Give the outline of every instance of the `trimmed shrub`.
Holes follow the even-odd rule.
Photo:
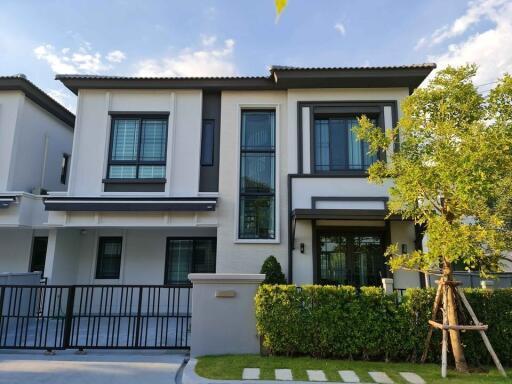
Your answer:
[[[422,354],[436,289],[408,289],[400,303],[395,295],[385,295],[380,287],[363,287],[359,292],[352,286],[323,286],[311,285],[300,288],[290,285],[261,285],[256,296],[256,310],[257,328],[265,347],[274,355],[308,355],[316,357],[327,357],[384,360],[418,361]],[[512,360],[512,289],[483,290],[479,289],[466,289],[465,293],[480,321],[489,325],[488,336],[503,364],[511,366]],[[470,331],[461,333],[467,359],[471,365],[493,364],[478,332]],[[441,331],[434,329],[428,360],[438,362],[440,358]],[[466,324],[471,324],[469,316],[459,319]]]
[[[265,274],[264,284],[286,284],[286,280],[280,264],[275,257],[272,255],[265,260],[262,266],[260,274]]]

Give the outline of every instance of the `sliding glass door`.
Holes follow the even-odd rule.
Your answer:
[[[346,285],[352,285],[358,287],[372,285],[377,286],[381,285],[381,277],[385,277],[384,248],[383,233],[375,232],[358,232],[334,231],[330,230],[328,231],[319,231],[317,238],[317,253],[319,260],[319,266],[318,271],[320,284]]]

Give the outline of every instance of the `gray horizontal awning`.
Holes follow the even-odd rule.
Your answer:
[[[292,211],[292,218],[295,220],[303,219],[318,220],[386,220],[384,219],[393,220],[402,220],[401,216],[395,215],[390,216],[392,217],[386,218],[389,212],[386,210],[374,210],[370,209],[366,210],[358,209],[296,209]]]
[[[189,197],[46,197],[44,201],[46,211],[120,211],[129,212],[152,211],[215,211],[216,208],[217,198]]]
[[[3,195],[5,196],[0,196],[0,208],[6,208],[12,203],[16,201],[16,196],[11,196]]]

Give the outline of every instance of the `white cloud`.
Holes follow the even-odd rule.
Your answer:
[[[346,32],[345,26],[341,23],[339,22],[334,25],[334,29],[340,33],[341,35],[345,36]]]
[[[112,63],[118,63],[125,59],[125,54],[119,50],[115,50],[108,53],[106,57],[107,63],[104,61],[101,53],[92,51],[92,47],[90,43],[84,42],[76,51],[72,52],[70,48],[62,48],[59,53],[52,44],[47,44],[36,47],[33,51],[37,59],[47,61],[54,73],[65,73],[69,74],[74,73],[96,73],[108,71],[113,68]]]
[[[111,62],[112,63],[119,63],[125,60],[127,58],[126,57],[125,53],[119,50],[116,50],[109,52],[106,57],[107,61]]]
[[[144,77],[159,76],[227,76],[236,74],[236,68],[233,62],[233,55],[235,44],[234,39],[226,39],[222,47],[212,47],[216,40],[211,36],[207,39],[202,38],[202,47],[196,50],[189,48],[185,49],[175,57],[167,57],[160,59],[150,59],[144,60],[138,63],[135,75]]]
[[[495,20],[499,15],[502,7],[506,6],[511,1],[507,0],[474,0],[469,3],[466,12],[455,20],[449,25],[445,25],[434,31],[430,37],[422,37],[416,45],[415,49],[419,49],[425,46],[432,46],[443,42],[449,39],[462,35],[472,27],[484,19]]]
[[[493,23],[487,30],[475,33],[461,41],[449,45],[444,53],[430,56],[428,60],[437,62],[440,69],[450,65],[462,65],[468,63],[475,63],[480,66],[475,80],[476,84],[488,83],[495,80],[506,72],[512,73],[512,51],[509,47],[512,34],[512,1],[505,5],[503,1],[492,0],[478,1],[481,6],[495,4],[493,9],[486,8],[485,14],[480,10],[479,16],[487,18]],[[461,31],[469,25],[477,23],[476,16],[459,17],[448,30],[453,36]],[[474,15],[475,11],[468,10],[465,15]],[[471,3],[470,8],[476,7],[476,3]],[[446,32],[445,37],[450,34]]]

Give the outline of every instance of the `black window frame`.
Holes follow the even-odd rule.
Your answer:
[[[165,180],[165,178],[140,178],[139,175],[140,166],[162,166],[166,169],[167,161],[168,138],[169,122],[169,114],[111,114],[110,133],[106,180],[113,181],[122,180],[126,180],[126,182],[135,181],[140,181]],[[137,160],[112,160],[112,151],[114,142],[114,128],[116,120],[134,120],[139,121],[139,127],[137,147]],[[164,141],[165,145],[164,152],[164,160],[160,161],[153,161],[141,160],[142,131],[143,121],[147,121],[156,120],[165,122],[165,136]],[[135,166],[136,172],[134,178],[111,178],[110,174],[111,166],[118,166]]]
[[[214,265],[213,271],[204,273],[216,273],[217,251],[217,237],[213,236],[191,237],[176,237],[171,236],[166,238],[166,244],[165,260],[164,271],[164,285],[173,285],[190,286],[191,284],[190,280],[177,282],[172,282],[167,274],[171,260],[172,255],[171,254],[169,245],[170,241],[185,240],[185,241],[189,240],[194,241],[193,248],[195,247],[195,240],[208,240],[213,241],[214,258],[213,267]],[[195,270],[194,257],[194,251],[192,251],[192,255],[189,267],[190,273],[194,273],[196,269]]]
[[[68,177],[69,167],[69,163],[70,155],[67,153],[63,153],[62,156],[61,170],[60,181],[61,184],[66,185]]]
[[[375,125],[383,130],[383,117],[381,112],[371,112],[367,113],[363,112],[337,112],[323,113],[314,113],[312,118],[311,135],[312,148],[311,165],[311,172],[315,174],[332,174],[332,175],[348,173],[366,173],[370,164],[365,168],[364,160],[365,156],[364,151],[364,145],[365,141],[359,139],[359,143],[361,152],[361,163],[363,167],[359,168],[350,168],[349,151],[349,140],[343,140],[344,147],[342,152],[345,159],[345,168],[331,169],[326,170],[318,169],[319,166],[316,162],[317,149],[316,134],[316,122],[319,120],[326,120],[328,121],[338,119],[340,120],[347,119],[353,120],[359,118],[364,115],[373,120]],[[329,139],[330,148],[329,149],[329,167],[334,166],[331,162],[332,154],[332,143]],[[385,154],[379,150],[376,157],[376,161],[385,159]]]
[[[277,239],[276,206],[276,202],[277,198],[276,193],[276,187],[278,178],[276,165],[277,159],[276,149],[278,132],[277,131],[277,110],[274,108],[242,108],[240,115],[240,129],[239,152],[239,161],[240,167],[238,175],[239,180],[238,187],[238,211],[237,240],[242,240],[265,241],[269,240],[273,241]],[[260,237],[244,236],[242,233],[242,222],[240,219],[240,213],[242,210],[242,197],[264,197],[273,198],[273,207],[272,218],[274,225],[274,230],[272,235],[268,237]],[[243,154],[249,153],[274,154],[274,187],[272,192],[242,192],[242,168]],[[243,114],[246,112],[260,112],[273,113],[274,121],[274,147],[271,149],[243,149]]]
[[[98,245],[96,261],[95,276],[95,280],[116,280],[120,279],[121,272],[121,268],[123,249],[123,236],[102,236],[98,238]],[[100,264],[101,258],[105,256],[103,253],[104,251],[104,244],[113,241],[117,242],[120,246],[120,250],[118,258],[118,269],[117,274],[109,275],[104,272],[100,270]]]
[[[214,166],[215,160],[215,119],[202,119],[201,144],[201,151],[200,166]],[[211,138],[211,143],[206,143],[206,129],[210,129],[211,131],[209,135],[207,136]]]

